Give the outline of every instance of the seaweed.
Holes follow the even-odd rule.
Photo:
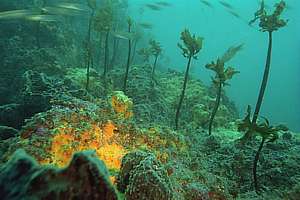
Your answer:
[[[94,18],[94,29],[98,32],[105,35],[105,39],[104,56],[104,63],[103,76],[105,80],[108,72],[109,64],[109,38],[113,24],[114,19],[113,12],[113,6],[111,3],[107,2],[104,6],[97,10],[96,14]]]
[[[96,0],[87,0],[88,7],[91,9],[91,13],[89,17],[88,24],[87,42],[86,43],[86,56],[87,54],[86,61],[86,91],[90,90],[89,89],[90,73],[90,69],[92,62],[92,50],[91,43],[91,30],[93,19],[95,13],[96,7]]]
[[[264,32],[268,32],[268,49],[264,72],[258,97],[256,104],[255,110],[251,121],[250,113],[251,115],[251,109],[248,105],[247,115],[243,121],[239,126],[239,130],[245,132],[244,136],[241,139],[242,144],[254,137],[254,133],[259,133],[262,139],[254,160],[253,169],[253,179],[256,193],[260,193],[259,192],[256,173],[257,163],[259,159],[259,156],[265,142],[268,140],[271,142],[276,140],[278,131],[287,129],[286,127],[278,126],[274,127],[269,125],[269,122],[266,118],[264,123],[257,124],[257,122],[267,84],[270,70],[272,50],[272,33],[283,27],[287,25],[287,20],[279,19],[286,6],[286,4],[283,0],[276,4],[275,5],[275,9],[273,13],[268,15],[265,7],[264,1],[261,2],[260,8],[256,12],[253,19],[249,22],[250,25],[259,20],[260,31]]]
[[[162,53],[162,48],[160,44],[160,43],[153,39],[150,39],[149,41],[149,45],[150,46],[139,49],[138,54],[143,58],[143,62],[149,62],[151,56],[154,56],[154,61],[152,67],[152,71],[151,76],[153,80],[155,72],[156,71],[156,67],[158,59],[158,58]]]
[[[126,93],[127,83],[128,76],[129,72],[131,56],[132,46],[131,48],[132,44],[132,40],[130,37],[128,40],[128,52],[126,68],[125,76],[123,86],[123,92]],[[128,33],[131,34],[132,30],[133,21],[130,17],[127,19],[128,29]]]
[[[154,61],[152,69],[152,73],[151,76],[153,80],[154,78],[155,72],[158,58],[161,54],[162,53],[162,49],[160,43],[156,41],[153,39],[152,39],[149,41],[151,53],[154,55]]]
[[[181,34],[181,38],[179,38],[183,41],[183,45],[179,43],[178,42],[178,46],[182,51],[182,55],[186,58],[188,59],[188,63],[187,63],[184,81],[182,90],[178,106],[177,107],[175,119],[175,123],[176,131],[178,128],[178,123],[179,119],[180,111],[184,97],[188,79],[189,71],[192,59],[197,59],[197,55],[200,51],[202,48],[203,42],[203,38],[201,37],[196,37],[195,35],[191,35],[191,34],[188,29],[185,29]]]
[[[236,53],[242,49],[243,45],[242,43],[241,45],[235,46],[230,47],[224,54],[221,58],[218,58],[216,63],[214,62],[208,63],[210,64],[205,65],[206,68],[211,70],[215,72],[216,74],[212,81],[214,85],[217,89],[217,94],[215,103],[214,107],[210,116],[209,124],[209,128],[208,130],[210,136],[212,132],[212,127],[214,119],[219,107],[221,96],[222,87],[226,85],[228,85],[226,81],[230,80],[235,74],[239,73],[239,71],[237,71],[232,67],[227,67],[225,70],[225,62],[227,62],[234,57]]]
[[[280,131],[288,131],[287,127],[283,125],[279,125],[275,126],[270,125],[269,121],[267,118],[263,118],[263,122],[259,123],[260,124],[255,123],[254,126],[251,120],[251,108],[249,105],[247,109],[247,114],[245,118],[238,124],[238,131],[245,132],[245,130],[248,134],[255,135],[261,137],[261,141],[258,149],[256,152],[253,162],[252,172],[253,174],[253,182],[256,193],[259,193],[260,190],[258,185],[257,174],[257,167],[260,155],[263,147],[265,143],[268,143],[273,142],[279,138],[278,133]]]
[[[138,56],[139,54],[142,58],[144,63],[145,62],[149,62],[151,55],[151,49],[146,47],[142,48],[138,50]]]
[[[143,37],[143,33],[141,29],[138,28],[140,27],[136,27],[136,29],[132,39],[132,50],[131,63],[135,63],[134,62],[136,54],[137,47],[139,42],[142,38]]]
[[[274,6],[275,8],[274,12],[272,14],[268,15],[267,10],[266,12],[264,1],[262,0],[261,3],[259,10],[256,11],[254,15],[254,17],[249,23],[250,26],[258,20],[259,20],[260,31],[265,32],[271,32],[276,31],[280,28],[285,27],[288,21],[289,20],[286,20],[280,19],[281,14],[282,14],[286,7],[286,5],[285,1],[282,0]]]

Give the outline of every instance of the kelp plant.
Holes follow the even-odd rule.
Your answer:
[[[154,78],[157,64],[158,58],[162,53],[162,49],[160,43],[153,39],[150,39],[149,42],[150,47],[145,47],[139,50],[138,53],[139,55],[143,57],[143,61],[145,62],[149,62],[151,56],[154,56],[154,61],[152,66],[151,79],[153,80]]]
[[[127,83],[127,82],[129,71],[131,57],[132,43],[132,39],[130,38],[128,38],[128,54],[126,68],[124,80],[123,87],[123,92],[126,93]],[[130,17],[127,19],[128,29],[128,33],[131,34],[132,30],[133,21]]]
[[[143,33],[140,27],[136,27],[135,33],[131,36],[133,36],[132,39],[132,50],[131,63],[134,63],[135,58],[138,44],[139,42],[143,37]]]
[[[253,124],[253,119],[251,122],[251,108],[249,105],[247,109],[247,114],[245,118],[238,124],[238,131],[243,132],[251,133],[253,135],[255,134],[261,137],[262,140],[258,149],[255,155],[255,157],[253,163],[252,171],[253,175],[253,180],[256,193],[259,193],[259,190],[257,178],[257,166],[259,159],[260,154],[265,143],[266,142],[273,142],[278,139],[278,132],[281,131],[288,131],[288,129],[286,126],[282,125],[275,126],[271,126],[269,122],[266,118],[263,118],[264,122],[257,124],[258,123]]]
[[[104,81],[106,80],[107,72],[108,74],[109,62],[109,38],[110,34],[113,24],[114,19],[113,10],[113,4],[108,1],[109,2],[105,2],[100,9],[98,9],[94,18],[94,27],[96,31],[102,34],[103,32],[105,36],[104,53],[104,66],[103,73]]]
[[[90,69],[92,62],[92,55],[91,38],[91,30],[93,19],[95,13],[96,7],[96,0],[87,0],[88,7],[91,9],[91,13],[89,18],[88,27],[88,31],[86,45],[86,80],[86,91],[90,90],[89,89],[89,83]]]
[[[183,86],[180,98],[179,103],[177,107],[175,119],[175,123],[176,131],[178,128],[178,123],[179,119],[180,111],[184,97],[188,79],[189,71],[192,59],[197,59],[197,55],[200,51],[202,49],[203,39],[202,37],[196,37],[195,35],[191,35],[191,34],[188,29],[185,29],[181,34],[181,38],[179,38],[183,41],[183,45],[179,43],[178,42],[178,47],[182,50],[182,54],[186,59],[187,57],[188,61],[185,74]]]
[[[150,49],[151,48],[145,47],[143,48],[142,48],[138,50],[138,55],[140,55],[142,57],[143,61],[143,62],[148,63],[150,59],[152,53]]]
[[[232,59],[236,53],[242,49],[243,45],[237,45],[239,46],[234,46],[229,48],[222,57],[217,59],[216,63],[214,62],[208,63],[210,64],[205,65],[206,68],[211,70],[215,72],[215,76],[212,81],[217,90],[216,98],[214,107],[210,116],[208,132],[210,136],[211,135],[213,122],[216,114],[217,113],[220,102],[222,89],[223,86],[228,85],[227,82],[228,80],[232,79],[233,75],[240,72],[236,71],[233,67],[227,67],[225,70],[225,63]]]
[[[156,41],[153,39],[152,39],[149,41],[150,47],[151,52],[154,57],[154,62],[152,67],[152,71],[151,78],[154,79],[155,72],[158,59],[158,58],[161,54],[162,53],[162,49],[160,43]]]
[[[256,153],[255,158],[253,164],[253,177],[254,185],[256,193],[259,193],[259,189],[258,184],[256,171],[259,158],[263,146],[266,141],[270,142],[274,141],[277,137],[276,132],[283,130],[287,130],[287,128],[282,126],[273,127],[269,125],[269,122],[265,119],[264,123],[257,124],[257,122],[265,91],[267,85],[270,68],[271,61],[272,45],[272,33],[283,27],[287,24],[287,20],[280,19],[280,16],[283,12],[287,4],[283,1],[278,2],[280,3],[275,4],[275,11],[271,14],[267,14],[264,3],[262,0],[260,8],[255,14],[254,19],[249,22],[250,25],[259,20],[260,31],[264,32],[268,32],[269,40],[268,45],[268,49],[263,78],[260,89],[255,109],[252,119],[251,121],[250,116],[250,108],[248,106],[247,115],[243,121],[239,125],[239,131],[245,131],[245,134],[241,141],[244,142],[248,140],[257,134],[261,137],[261,142],[259,147]]]

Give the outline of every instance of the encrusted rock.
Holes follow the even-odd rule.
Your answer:
[[[109,175],[104,163],[98,159],[93,151],[87,151],[74,154],[73,158],[68,167],[61,169],[39,165],[33,158],[29,156],[22,150],[18,150],[6,164],[2,168],[0,172],[0,195],[2,200],[33,199],[55,199],[57,200],[72,199],[117,200],[117,193],[109,180]]]
[[[126,155],[122,161],[122,165],[121,169],[120,174],[117,181],[118,187],[121,191],[125,191],[125,195],[127,200],[168,200],[173,198],[173,192],[172,185],[170,181],[166,171],[160,162],[156,159],[155,154],[138,151],[140,152],[133,152]]]
[[[210,199],[209,194],[209,189],[204,185],[200,183],[190,183],[186,185],[184,189],[185,189],[185,199],[188,200],[208,200]]]
[[[115,112],[121,117],[125,118],[129,118],[133,116],[133,110],[132,112],[133,107],[133,103],[131,99],[126,96],[122,91],[114,91],[111,97],[111,104]]]
[[[117,186],[119,191],[124,192],[129,184],[129,181],[130,175],[134,168],[135,167],[143,160],[148,156],[148,154],[142,151],[135,151],[137,152],[132,152],[125,155],[122,160],[121,169],[117,178]]]

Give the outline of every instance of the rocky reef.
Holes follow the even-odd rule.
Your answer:
[[[175,131],[169,127],[170,121],[155,121],[156,113],[150,113],[147,108],[155,110],[155,108],[148,105],[143,110],[135,104],[142,105],[137,97],[130,98],[122,92],[113,90],[107,99],[84,94],[81,99],[77,97],[79,93],[74,90],[63,90],[59,93],[54,93],[48,102],[51,108],[46,111],[35,114],[30,118],[26,120],[20,131],[6,126],[2,127],[1,153],[1,162],[3,167],[13,159],[14,152],[19,149],[23,149],[41,165],[50,165],[66,169],[72,162],[72,155],[85,150],[94,150],[94,156],[103,161],[110,173],[109,178],[119,192],[119,198],[134,199],[146,199],[145,195],[154,199],[170,199],[228,199],[237,198],[246,199],[250,197],[255,199],[256,195],[252,189],[251,171],[253,152],[253,146],[257,146],[259,141],[255,140],[242,147],[237,141],[243,136],[237,130],[237,124],[235,120],[236,113],[229,104],[222,104],[217,115],[214,134],[209,136],[205,130],[208,114],[208,110],[213,104],[213,98],[207,93],[208,89],[199,80],[191,79],[187,92],[187,97],[191,102],[181,108],[187,110],[194,115],[186,115],[184,111],[181,117],[186,119],[186,129]],[[277,141],[266,145],[258,171],[261,187],[268,188],[263,195],[267,197],[273,196],[266,191],[278,191],[274,195],[284,197],[288,195],[292,198],[297,199],[297,183],[299,174],[295,173],[299,157],[297,153],[300,140],[297,135],[288,131],[282,131]],[[176,97],[172,90],[181,75],[170,72],[156,72],[160,85],[153,86],[164,90],[163,102],[167,105],[175,105]],[[199,105],[198,97],[202,103],[198,111],[194,108]],[[135,82],[129,80],[128,91]],[[80,91],[80,87],[74,82],[73,86]],[[166,108],[170,115],[172,108]],[[141,77],[144,71],[140,70]],[[294,186],[291,192],[290,185]],[[141,94],[146,90],[142,90]]]
[[[119,18],[118,26],[129,26],[125,10],[128,6],[125,1],[106,1],[114,4],[95,11],[95,0],[88,0],[89,20],[96,14],[98,27],[83,25],[82,20],[69,14],[65,23],[20,22],[14,23],[0,21],[0,25],[6,25],[7,29],[0,31],[0,90],[0,199],[95,199],[108,200],[121,199],[136,200],[140,199],[169,200],[289,199],[298,200],[300,193],[300,172],[299,168],[300,156],[300,135],[285,129],[279,129],[275,141],[265,143],[257,168],[258,184],[262,190],[260,195],[256,194],[252,179],[252,165],[256,147],[261,143],[254,133],[250,141],[241,143],[243,135],[239,126],[245,120],[240,120],[237,108],[227,95],[223,87],[219,87],[218,94],[216,99],[217,88],[213,85],[207,85],[192,74],[169,69],[167,64],[163,64],[163,48],[157,40],[150,40],[150,45],[154,45],[157,51],[149,54],[147,59],[140,55],[135,55],[138,46],[149,45],[148,38],[127,32],[122,34],[107,29],[113,27],[113,14],[117,13]],[[179,46],[185,56],[195,57],[202,47],[202,37],[194,44],[190,40],[194,38],[186,29],[183,33],[187,47]],[[232,76],[233,68],[224,68],[224,63],[213,62],[206,66],[219,73],[215,81],[224,84]],[[6,0],[0,3],[0,11],[12,9],[27,9],[27,5],[33,2],[25,0],[13,2]],[[178,125],[174,123],[184,79],[187,79],[182,97]],[[223,62],[228,61],[242,46],[238,46],[223,55]],[[274,127],[268,125],[268,120],[263,121],[258,119],[258,128],[266,128],[272,131]],[[216,100],[220,100],[215,115],[210,124],[210,113],[214,109]],[[81,30],[79,34],[75,34],[79,29],[72,26],[85,28],[91,32],[88,42],[86,38],[86,30]],[[72,4],[59,4],[61,10],[69,12]],[[127,52],[128,41],[132,47],[132,55]],[[126,74],[124,66],[126,59],[130,65]],[[195,54],[187,55],[188,45]],[[209,135],[206,130],[211,126],[213,134]],[[38,26],[39,30],[38,34],[31,31]],[[120,51],[121,45],[126,46],[126,51]],[[137,23],[130,21],[133,30]],[[126,82],[126,90],[124,90],[124,78]]]

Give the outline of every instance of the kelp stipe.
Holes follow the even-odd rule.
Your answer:
[[[197,55],[200,51],[202,49],[203,39],[202,37],[196,37],[195,35],[191,35],[191,34],[188,29],[185,29],[181,34],[181,38],[179,38],[183,41],[183,45],[182,45],[178,43],[178,47],[182,50],[182,54],[186,59],[187,57],[188,61],[185,74],[183,86],[180,98],[179,103],[177,107],[175,119],[175,125],[176,131],[178,128],[178,123],[179,119],[180,111],[184,97],[188,79],[189,71],[192,59],[197,59]]]
[[[131,58],[132,44],[132,40],[130,37],[128,40],[128,53],[126,67],[125,75],[124,79],[123,88],[123,92],[126,93],[127,86],[127,82],[129,71]],[[133,21],[130,17],[127,19],[128,29],[128,33],[131,34],[132,30]]]
[[[86,80],[86,91],[90,90],[89,89],[90,69],[92,62],[92,55],[91,40],[91,36],[92,26],[93,18],[95,13],[96,7],[96,1],[94,0],[87,0],[88,7],[91,9],[91,13],[88,20],[88,29],[86,45]]]

